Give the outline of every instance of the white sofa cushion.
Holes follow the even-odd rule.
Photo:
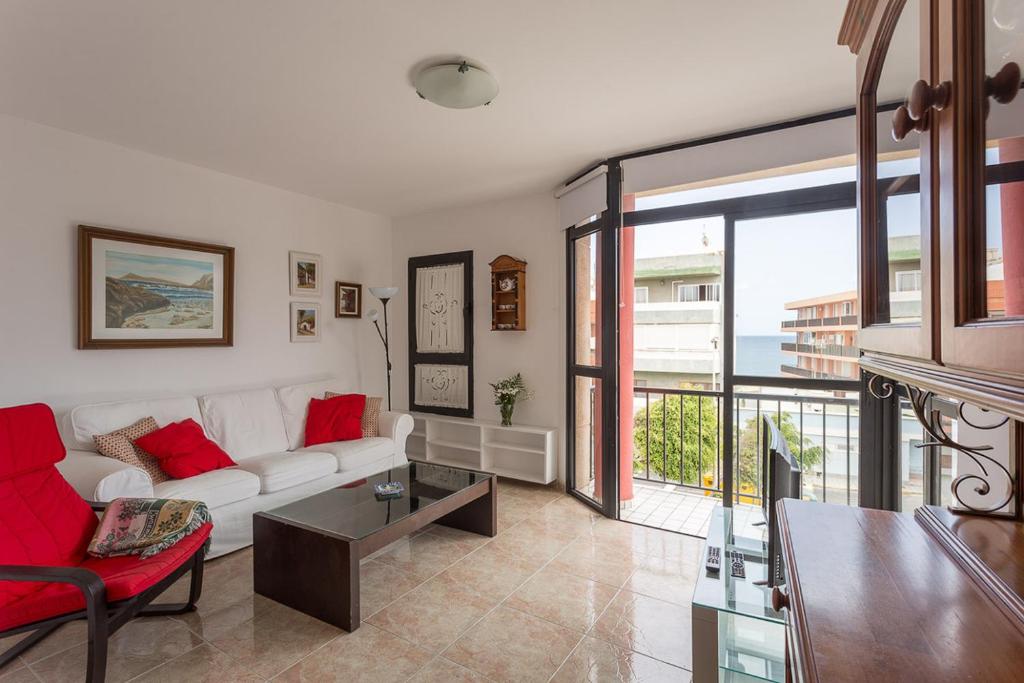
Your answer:
[[[152,490],[157,498],[167,498],[202,501],[211,509],[256,496],[260,493],[260,478],[252,473],[233,467],[210,471],[195,476],[182,479],[175,479],[155,485]]]
[[[308,407],[311,398],[323,398],[325,392],[329,391],[337,393],[354,393],[344,382],[334,379],[312,382],[286,386],[278,388],[277,392],[288,440],[288,450],[296,450],[303,446],[305,439],[305,426]]]
[[[358,468],[385,458],[395,456],[394,442],[390,439],[382,437],[372,437],[355,440],[334,442],[319,444],[296,452],[296,454],[311,451],[327,452],[332,454],[337,460],[339,471],[346,471]]]
[[[199,398],[199,404],[208,436],[221,446],[236,463],[255,456],[288,450],[288,441],[280,408],[274,391],[271,387],[247,391],[205,395]]]
[[[311,451],[269,453],[244,459],[239,462],[239,468],[259,476],[261,494],[271,493],[338,472],[338,461],[331,453]]]
[[[168,398],[150,399],[83,405],[73,408],[66,416],[65,438],[73,443],[65,444],[72,448],[97,452],[93,439],[94,435],[105,434],[130,425],[147,416],[152,416],[160,427],[189,418],[203,426],[203,421],[196,398],[192,396],[181,396]]]

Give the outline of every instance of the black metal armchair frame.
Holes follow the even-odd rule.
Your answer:
[[[126,623],[137,616],[156,616],[181,614],[194,611],[201,594],[203,578],[203,563],[210,544],[208,539],[193,555],[162,580],[131,598],[108,604],[105,585],[96,573],[82,567],[58,567],[15,565],[0,565],[0,580],[72,584],[82,592],[86,605],[85,609],[22,625],[0,632],[0,638],[27,632],[31,634],[0,654],[0,668],[16,658],[65,623],[85,618],[88,623],[88,646],[87,683],[104,683],[109,637]],[[155,598],[166,590],[187,572],[191,572],[190,590],[187,602],[171,604],[150,604]],[[89,503],[94,511],[103,511],[106,503]]]

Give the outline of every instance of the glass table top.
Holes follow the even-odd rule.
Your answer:
[[[458,492],[490,478],[491,474],[419,462],[411,462],[337,488],[331,489],[260,514],[352,539],[361,539]],[[379,501],[375,496],[374,485],[393,481],[401,482],[406,487],[400,498]]]
[[[693,597],[693,603],[702,607],[784,624],[785,616],[771,608],[771,587],[755,583],[766,579],[768,572],[767,558],[766,527],[752,525],[748,519],[737,519],[737,515],[747,515],[754,511],[760,514],[760,509],[747,506],[740,508],[725,508],[719,504],[713,512],[704,553],[710,545],[721,547],[722,560],[720,572],[714,573],[708,572],[704,567],[706,556],[702,556],[702,563]],[[742,553],[746,578],[734,578],[730,572],[730,556],[735,553]]]

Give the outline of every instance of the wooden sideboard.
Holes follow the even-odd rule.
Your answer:
[[[954,515],[941,508],[922,508],[916,515],[785,499],[779,503],[781,540],[788,578],[787,586],[774,589],[773,602],[787,614],[787,679],[806,683],[854,681],[1024,681],[1024,614],[1015,614],[1005,592],[1013,593],[1019,606],[1024,577],[1024,524],[1015,521],[988,517]],[[946,542],[959,548],[952,553]]]

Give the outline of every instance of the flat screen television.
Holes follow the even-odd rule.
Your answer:
[[[788,445],[771,416],[765,415],[763,427],[762,466],[767,470],[763,477],[762,503],[768,525],[768,585],[773,586],[785,583],[784,565],[781,559],[781,548],[777,516],[777,502],[785,498],[801,498],[801,471],[799,463],[790,452]]]

